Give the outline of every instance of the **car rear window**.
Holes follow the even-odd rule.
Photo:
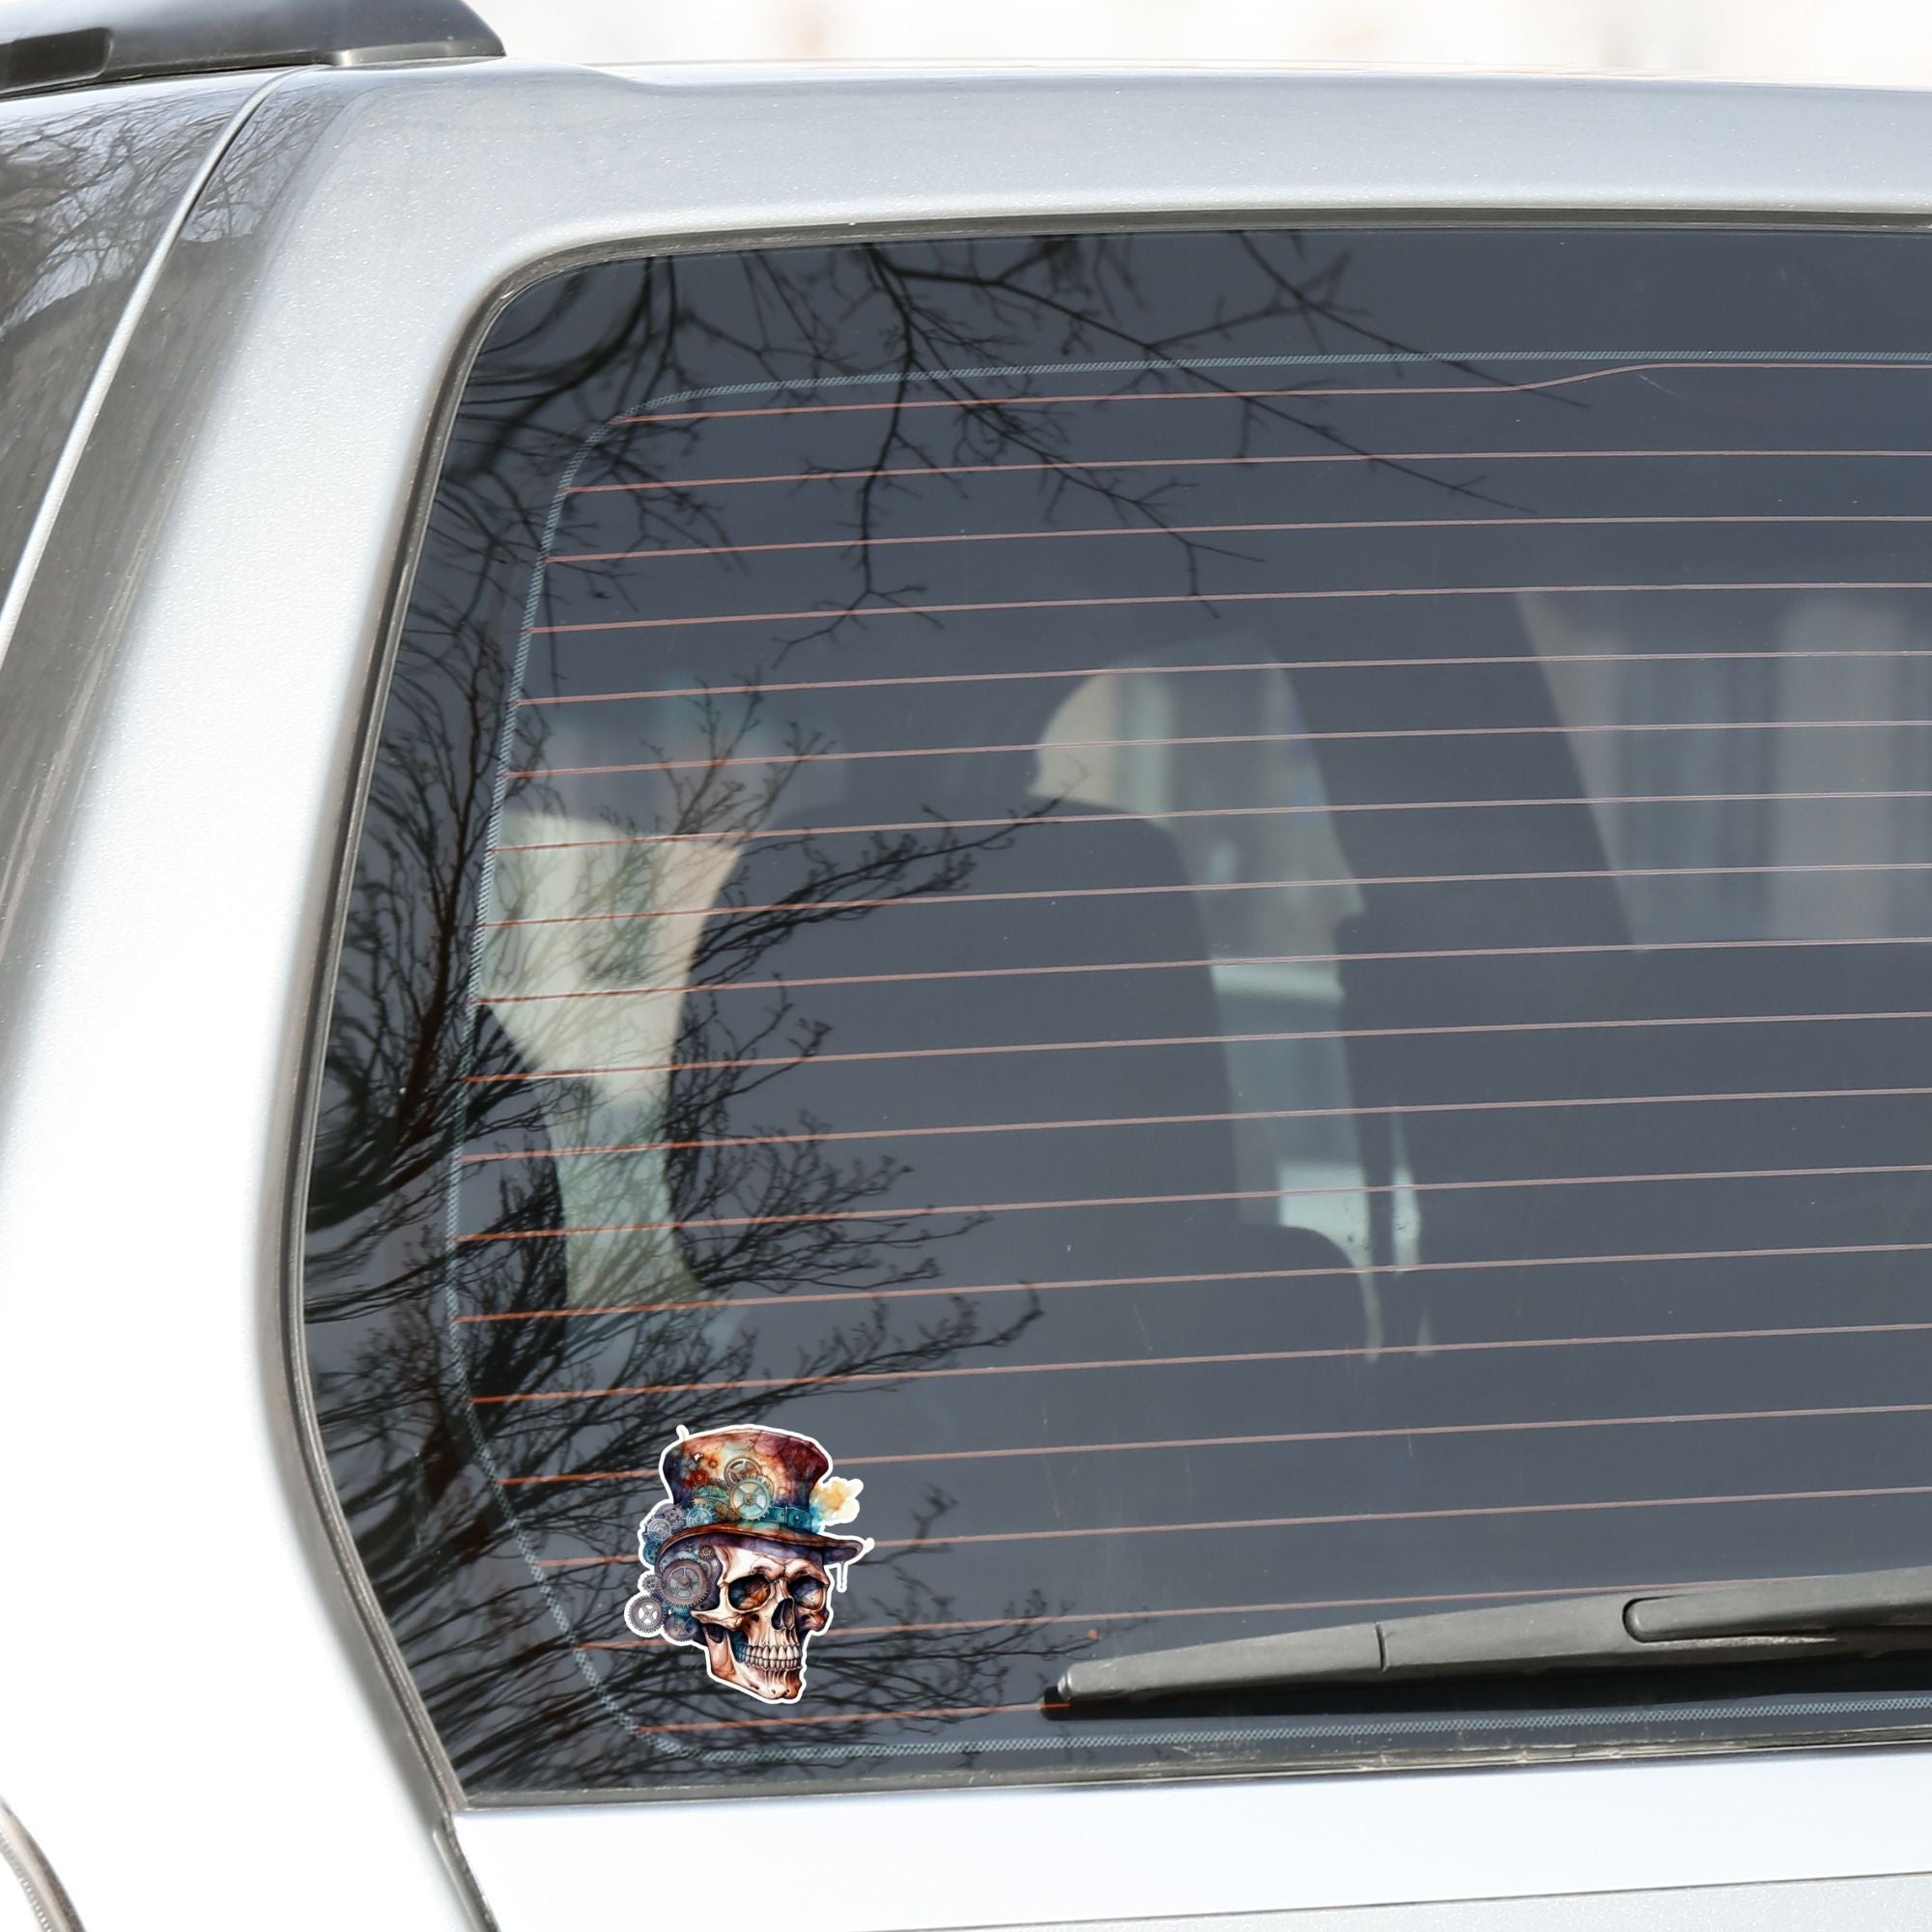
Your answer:
[[[1913,1662],[1601,1682],[1324,1691],[1065,1712],[1049,1689],[1071,1660],[1378,1616],[1640,1586],[1827,1574],[1921,1560],[1932,1524],[1932,286],[1923,238],[1873,233],[1452,230],[957,239],[613,261],[540,282],[497,318],[463,389],[403,622],[354,870],[317,1128],[304,1280],[306,1367],[328,1465],[382,1613],[465,1789],[492,1795],[1103,1776],[1864,1733],[1924,1724],[1932,1684]]]

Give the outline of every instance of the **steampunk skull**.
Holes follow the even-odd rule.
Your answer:
[[[753,1536],[712,1540],[708,1551],[722,1566],[715,1603],[690,1611],[705,1648],[710,1677],[767,1702],[795,1702],[803,1693],[806,1644],[831,1622],[834,1576],[819,1549]]]
[[[712,1681],[767,1703],[791,1703],[803,1696],[808,1641],[832,1622],[831,1594],[844,1587],[850,1565],[869,1553],[872,1540],[839,1531],[859,1514],[859,1479],[833,1476],[831,1457],[815,1438],[780,1430],[747,1425],[695,1434],[682,1428],[659,1460],[665,1497],[638,1522],[638,1586],[624,1606],[624,1624],[634,1637],[702,1650]]]

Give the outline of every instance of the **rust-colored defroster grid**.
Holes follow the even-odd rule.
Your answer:
[[[499,321],[469,383],[418,566],[355,867],[309,1201],[307,1350],[329,1464],[384,1616],[467,1790],[496,1795],[1151,1776],[1420,1753],[1691,1744],[1920,1726],[1932,1700],[1915,1666],[1433,1689],[1399,1699],[1354,1687],[1119,1711],[1059,1708],[1048,1689],[1073,1659],[1417,1610],[1920,1562],[1932,1525],[1932,242],[1909,235],[1589,230],[957,240],[607,263],[537,286]],[[851,1561],[791,1699],[763,1703],[625,1612],[678,1431],[791,1431],[864,1484]]]

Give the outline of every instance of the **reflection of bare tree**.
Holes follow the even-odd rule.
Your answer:
[[[634,1581],[633,1565],[599,1560],[624,1550],[642,1508],[656,1498],[655,1460],[681,1421],[715,1427],[755,1424],[826,1378],[889,1377],[1007,1342],[1032,1318],[1031,1310],[992,1329],[964,1298],[911,1321],[858,1294],[851,1317],[815,1328],[782,1371],[739,1387],[760,1364],[757,1327],[719,1328],[706,1301],[647,1311],[558,1314],[569,1292],[560,1242],[507,1242],[463,1269],[463,1329],[467,1387],[516,1392],[590,1386],[630,1391],[578,1401],[485,1403],[475,1409],[490,1463],[507,1482],[499,1494],[524,1550],[582,1553],[592,1560],[550,1569],[543,1583],[571,1640],[595,1646],[574,1683],[562,1670],[545,1670],[531,1640],[531,1578],[516,1572],[517,1546],[473,1474],[450,1468],[446,1506],[470,1517],[474,1567],[500,1587],[472,1616],[517,1636],[508,1658],[472,1659],[479,1625],[467,1616],[448,1626],[450,1655],[430,1634],[445,1627],[435,1536],[398,1553],[418,1584],[418,1631],[390,1611],[467,1782],[497,1789],[529,1779],[528,1712],[493,1746],[486,1731],[500,1707],[540,1695],[544,1728],[579,1776],[627,1782],[668,1747],[631,1736],[631,1723],[671,1725],[717,1717],[716,1700],[687,1657],[606,1645],[624,1636],[615,1610]],[[996,1702],[1000,1663],[1034,1647],[1022,1605],[1009,1628],[953,1634],[923,1657],[920,1694],[904,1696],[905,1644],[843,1641],[836,1670],[813,1684],[813,1710],[831,1716],[943,1702]],[[864,1585],[868,1620],[890,1625],[931,1620],[935,1599],[918,1578],[917,1547],[874,1558]],[[529,1176],[496,1179],[502,1208],[490,1232],[511,1232],[554,1210],[539,1161]],[[628,1480],[571,1480],[582,1471],[630,1472]]]
[[[636,529],[571,566],[583,596],[620,587],[619,548],[727,542],[729,499],[662,476],[696,425],[669,419],[632,439],[610,426],[641,399],[760,380],[804,392],[836,377],[888,378],[863,460],[827,514],[855,546],[850,590],[824,601],[826,631],[854,606],[909,598],[920,586],[879,577],[869,540],[893,492],[958,462],[1044,465],[1046,501],[1080,491],[1122,523],[1168,530],[1167,480],[1139,485],[1072,456],[1067,425],[1014,397],[1000,369],[1052,358],[1125,363],[1122,386],[1218,381],[1188,358],[1250,339],[1387,343],[1341,302],[1342,265],[1261,237],[1267,269],[1239,299],[1176,329],[1142,324],[1134,240],[899,245],[745,257],[731,300],[693,303],[676,262],[615,265],[532,292],[488,349],[453,439],[392,690],[344,951],[312,1191],[306,1313],[316,1399],[334,1477],[376,1593],[462,1779],[475,1790],[638,1783],[668,1757],[700,1757],[716,1703],[687,1656],[620,1641],[629,1523],[653,1497],[656,1456],[680,1422],[712,1429],[769,1421],[829,1383],[848,1402],[910,1373],[1011,1347],[1037,1318],[1033,1300],[885,1293],[940,1277],[940,1259],[979,1219],[917,1198],[918,1177],[889,1154],[835,1154],[801,1094],[837,1045],[790,962],[804,937],[962,892],[982,865],[1025,842],[1046,801],[999,809],[985,769],[976,808],[867,812],[837,838],[786,824],[801,772],[838,748],[760,690],[797,637],[769,637],[737,685],[711,671],[699,696],[653,699],[624,735],[625,804],[599,804],[601,840],[543,834],[567,816],[543,721],[513,685],[566,475],[599,437],[605,475],[654,483],[622,498]],[[936,1490],[856,1577],[867,1632],[833,1635],[838,1667],[813,1678],[810,1721],[786,1720],[786,1748],[838,1747],[842,1719],[1032,1699],[1056,1605],[1037,1596],[960,1622],[922,1564],[945,1537],[952,1500]],[[1228,447],[1282,426],[1337,441],[1320,411],[1228,389]],[[813,1327],[785,1322],[788,1293],[833,1291]],[[555,642],[536,641],[531,680],[570,687]],[[1177,531],[1190,584],[1204,551]]]
[[[52,112],[40,100],[0,113],[0,391],[6,395],[6,463],[11,487],[0,500],[0,580],[12,565],[14,541],[23,533],[127,297],[164,221],[237,103],[241,89],[216,99],[124,100],[114,91]]]
[[[469,1002],[473,905],[488,842],[503,670],[487,653],[434,649],[426,638],[399,666],[345,952],[311,1202],[308,1309],[312,1372],[338,1489],[384,1611],[467,1782],[496,1788],[533,1779],[531,1711],[573,1777],[623,1781],[653,1748],[631,1732],[639,1709],[657,1722],[706,1710],[701,1675],[575,1648],[610,1635],[622,1570],[557,1560],[611,1553],[666,1440],[696,1412],[710,1426],[753,1422],[828,1378],[886,1389],[894,1373],[1008,1345],[1036,1318],[1030,1304],[991,1324],[970,1299],[915,1302],[909,1316],[855,1291],[850,1317],[818,1327],[781,1363],[766,1360],[751,1294],[830,1282],[861,1292],[928,1276],[930,1251],[971,1217],[825,1218],[871,1202],[899,1177],[890,1161],[836,1163],[809,1139],[700,1155],[723,1112],[813,1053],[818,1037],[780,990],[754,1020],[720,1016],[724,995],[803,923],[865,918],[864,900],[953,890],[969,876],[974,853],[1010,832],[882,837],[855,856],[811,855],[789,905],[710,921],[694,952],[688,997],[679,1057],[711,1062],[667,1087],[655,1143],[666,1151],[679,1219],[703,1220],[716,1202],[753,1203],[742,1223],[700,1236],[640,1276],[636,1252],[566,1237],[553,1125],[570,1098],[527,1070],[526,1045]],[[997,1702],[999,1668],[1031,1642],[1024,1605],[1007,1629],[960,1633],[919,1652],[923,1700]],[[746,785],[715,760],[681,782],[674,836],[712,835],[764,815],[783,794],[784,767]],[[904,1703],[905,1646],[850,1644],[819,1706],[829,1713]],[[904,1550],[874,1565],[867,1598],[896,1578],[885,1623],[930,1621],[934,1603]],[[460,1197],[466,1239],[450,1271],[444,1207],[449,1158],[461,1148],[475,1160]],[[581,1400],[496,1402],[496,1396],[588,1389],[627,1391]],[[714,726],[720,754],[741,742],[743,720]],[[630,1483],[572,1479],[628,1470]]]
[[[529,560],[542,554],[550,493],[505,490],[508,449],[555,475],[581,460],[591,429],[612,478],[653,482],[630,501],[638,549],[728,544],[730,515],[712,492],[658,481],[699,441],[708,373],[725,356],[735,376],[762,376],[776,395],[811,392],[828,378],[865,381],[864,395],[887,403],[839,517],[852,541],[853,589],[826,613],[916,599],[917,581],[885,581],[873,542],[884,502],[923,480],[960,487],[940,472],[964,464],[1033,463],[1045,467],[1047,514],[1074,495],[1124,526],[1167,531],[1195,589],[1206,557],[1241,553],[1175,528],[1171,479],[1137,484],[1073,452],[1065,426],[1027,403],[1022,374],[1043,348],[1074,371],[1090,363],[1122,393],[1155,392],[1176,378],[1227,398],[1234,414],[1229,447],[1245,452],[1262,431],[1293,431],[1459,497],[1499,502],[1477,479],[1423,470],[1373,448],[1328,418],[1317,395],[1253,395],[1236,374],[1197,359],[1254,337],[1313,355],[1332,350],[1424,359],[1344,300],[1348,252],[1294,233],[1237,236],[1252,285],[1177,328],[1133,320],[1148,308],[1135,237],[1065,238],[773,251],[737,259],[741,287],[729,311],[690,301],[676,258],[610,266],[597,304],[569,277],[534,292],[515,309],[471,392],[479,407],[452,451],[451,472],[471,486],[443,506],[479,553],[516,540]],[[576,412],[637,410],[660,398],[643,437]],[[1476,366],[1432,357],[1428,367],[1491,380]],[[553,347],[560,338],[579,351],[559,379]],[[1577,399],[1541,390],[1531,405],[1578,408]],[[621,563],[573,566],[614,582]]]
[[[91,284],[134,273],[152,237],[139,220],[128,220],[129,209],[165,213],[170,190],[178,194],[185,175],[230,112],[230,104],[185,118],[178,103],[153,100],[135,107],[95,99],[56,114],[0,121],[0,340],[11,344],[23,322]],[[116,219],[101,217],[111,208]]]
[[[1343,348],[1400,358],[1417,353],[1343,300],[1349,256],[1294,234],[1237,237],[1253,284],[1179,329],[1134,323],[1147,307],[1134,238],[1063,238],[944,244],[877,244],[836,251],[773,252],[742,258],[743,306],[735,318],[692,310],[680,298],[674,263],[639,264],[632,314],[649,316],[657,357],[648,393],[701,389],[696,352],[728,350],[737,365],[763,373],[777,391],[833,375],[875,380],[886,408],[844,503],[855,579],[841,611],[914,601],[919,584],[882,579],[874,540],[884,499],[926,479],[961,486],[940,472],[959,466],[1036,463],[1047,470],[1046,513],[1077,495],[1123,526],[1169,531],[1195,591],[1206,556],[1237,552],[1174,528],[1171,481],[1135,486],[1094,460],[1075,457],[1066,427],[1015,393],[1014,374],[998,366],[1037,360],[1043,336],[1064,364],[1107,371],[1122,394],[1156,391],[1178,376],[1234,406],[1230,449],[1245,452],[1263,429],[1291,429],[1461,497],[1497,501],[1476,482],[1420,470],[1401,458],[1382,455],[1329,420],[1315,399],[1251,394],[1236,376],[1193,359],[1256,334],[1316,353]],[[659,489],[636,500],[640,548],[724,542],[724,512],[696,487]],[[649,437],[610,451],[612,476],[641,478],[660,472],[697,434],[693,421],[652,420]],[[1487,379],[1472,365],[1435,359],[1431,366]]]
[[[782,1103],[786,1074],[810,1065],[827,1041],[829,1022],[802,1009],[783,973],[789,949],[816,928],[863,922],[904,900],[936,897],[966,888],[980,858],[1009,850],[1015,837],[1052,809],[1045,799],[967,831],[933,813],[926,825],[833,841],[770,828],[805,759],[824,756],[822,739],[788,729],[782,753],[743,766],[739,754],[758,730],[763,707],[753,691],[729,705],[711,696],[690,705],[702,755],[674,761],[663,743],[642,745],[662,770],[665,800],[652,833],[607,813],[607,863],[569,869],[555,862],[498,866],[497,902],[515,922],[493,931],[485,951],[486,1002],[514,1037],[526,1065],[573,1070],[546,1078],[544,1108],[559,1161],[563,1225],[604,1231],[576,1243],[571,1294],[579,1305],[755,1286],[777,1293],[809,1287],[880,1287],[926,1277],[937,1225],[880,1215],[855,1226],[851,1212],[888,1194],[907,1171],[889,1158],[834,1163],[819,1143],[810,1113],[781,1122],[747,1118],[763,1101]],[[476,1084],[514,1082],[515,1072],[483,1072]],[[757,886],[739,859],[755,849]],[[643,909],[610,923],[608,907]],[[785,882],[778,899],[765,901],[775,875]],[[668,1239],[672,1217],[685,1228],[681,1242]]]

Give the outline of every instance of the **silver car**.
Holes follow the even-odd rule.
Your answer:
[[[0,1834],[21,1924],[559,1928],[680,1917],[871,1932],[1188,1920],[1321,1928],[1913,1926],[1932,1913],[1932,270],[1923,96],[1675,85],[1183,72],[571,70],[511,62],[456,0],[76,7],[15,7],[0,53],[0,1273],[7,1575],[0,1676]]]

